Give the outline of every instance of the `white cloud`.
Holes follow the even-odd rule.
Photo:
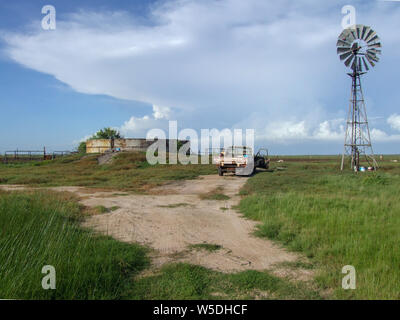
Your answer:
[[[155,128],[161,129],[167,132],[168,126],[168,118],[171,112],[170,108],[166,107],[160,107],[153,105],[153,112],[152,116],[146,115],[142,117],[135,117],[133,116],[127,121],[119,128],[120,132],[126,137],[137,138],[144,138],[149,130]]]
[[[266,109],[275,112],[279,109],[291,108],[295,105],[301,110],[307,108],[308,103],[315,98],[315,93],[322,93],[321,80],[329,68],[326,59],[339,63],[331,46],[340,30],[338,19],[323,19],[313,14],[314,1],[303,1],[302,7],[291,1],[272,2],[252,0],[244,2],[240,0],[202,1],[166,1],[152,7],[146,24],[142,24],[130,14],[125,12],[113,12],[97,13],[80,11],[63,19],[58,18],[56,32],[47,32],[39,29],[26,33],[6,33],[2,35],[6,43],[6,52],[11,59],[29,68],[53,75],[79,92],[94,94],[106,94],[117,98],[141,101],[157,105],[166,105],[187,110],[201,109],[210,111],[227,107],[239,112],[247,104],[254,110]],[[331,18],[335,16],[328,9],[324,8]],[[299,99],[300,95],[311,97]]]
[[[170,114],[171,110],[170,108],[166,107],[161,107],[154,105],[153,106],[153,117],[156,119],[169,119]]]
[[[84,137],[78,140],[76,140],[72,141],[72,145],[78,145],[82,142],[84,142],[91,138],[93,135],[92,133],[91,135],[87,135]]]
[[[326,141],[343,141],[345,132],[344,130],[345,120],[343,119],[337,119],[325,120],[319,123],[318,119],[309,118],[305,120],[294,119],[277,121],[268,121],[266,124],[264,120],[257,115],[251,115],[234,127],[239,128],[251,128],[255,129],[256,137],[258,141],[263,140],[271,142],[288,142],[299,143],[299,141],[311,141],[315,140]]]
[[[400,131],[400,115],[394,114],[393,114],[387,119],[387,123],[395,130],[396,130]]]
[[[282,122],[272,123],[266,128],[265,133],[267,134],[267,138],[272,140],[276,140],[276,139],[280,140],[301,139],[307,137],[307,132],[305,126],[305,122],[303,121],[297,122],[299,123],[289,121]]]
[[[400,135],[390,135],[383,131],[379,129],[373,128],[370,132],[372,143],[374,143],[374,141],[379,142],[396,142],[400,141]]]
[[[328,120],[323,122],[319,124],[318,129],[315,130],[313,136],[314,139],[323,140],[330,140],[335,141],[340,140],[344,140],[345,132],[345,120],[343,119],[336,119],[332,120]]]
[[[344,117],[349,84],[346,80],[345,68],[338,59],[335,48],[336,39],[341,30],[341,4],[317,0],[282,1],[242,0],[199,1],[189,0],[165,0],[150,6],[146,22],[127,12],[96,12],[80,11],[67,16],[58,15],[57,30],[50,32],[40,30],[40,23],[28,33],[2,33],[6,54],[14,61],[32,69],[52,75],[75,90],[84,93],[109,95],[117,98],[147,102],[153,106],[153,116],[133,117],[122,125],[121,131],[137,136],[150,127],[161,127],[171,116],[169,109],[156,106],[170,106],[174,108],[176,119],[185,127],[222,128],[241,123],[243,129],[254,126],[249,113],[255,113],[258,119],[254,128],[260,131],[259,136],[267,139],[300,140],[320,139],[334,141],[342,138],[343,129],[328,119]],[[374,3],[357,8],[367,23],[376,24],[382,39],[390,43],[391,52],[400,52],[400,35],[392,30],[400,29],[399,8],[388,9]]]

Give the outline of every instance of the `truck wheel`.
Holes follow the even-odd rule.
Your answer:
[[[218,167],[218,174],[219,176],[223,176],[223,171],[221,167]]]

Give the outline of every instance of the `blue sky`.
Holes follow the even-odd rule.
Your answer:
[[[105,126],[116,127],[127,137],[144,137],[151,128],[166,128],[169,120],[177,120],[180,128],[218,128],[255,128],[256,144],[266,146],[275,154],[312,154],[341,153],[344,138],[343,127],[350,87],[350,79],[335,52],[336,38],[341,33],[342,5],[351,4],[357,8],[357,23],[372,25],[383,41],[383,54],[377,67],[364,77],[363,83],[375,152],[380,153],[399,153],[400,135],[399,91],[397,87],[400,57],[400,3],[376,1],[319,1],[315,0],[249,1],[230,0],[128,1],[5,1],[0,2],[0,107],[0,152],[16,149],[40,149],[44,146],[51,150],[72,150],[79,141]],[[57,30],[41,30],[41,8],[48,3],[57,10]]]

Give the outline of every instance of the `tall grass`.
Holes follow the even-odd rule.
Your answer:
[[[2,192],[0,198],[0,298],[33,299],[116,299],[123,298],[125,290],[131,283],[131,277],[148,265],[145,249],[137,245],[130,245],[118,242],[110,238],[96,235],[79,227],[80,209],[78,203],[67,197],[56,193],[43,192],[27,193],[6,193]],[[40,272],[45,265],[51,265],[55,267],[56,273],[56,290],[44,290],[41,285],[42,278],[46,276]]]
[[[312,169],[305,169],[298,164],[288,165],[288,170],[284,173],[262,173],[249,180],[242,193],[250,195],[241,200],[240,210],[248,217],[262,222],[256,233],[261,236],[277,240],[292,250],[303,252],[322,270],[316,280],[322,289],[332,289],[332,297],[341,298],[372,299],[400,299],[400,181],[399,170],[391,170],[392,173],[339,173],[332,164],[315,164]],[[343,275],[341,271],[344,265],[353,265],[356,270],[357,279],[356,290],[343,290],[341,286]]]

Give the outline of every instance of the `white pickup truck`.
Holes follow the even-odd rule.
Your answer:
[[[268,169],[269,165],[268,152],[266,149],[260,149],[255,157],[252,148],[243,146],[233,146],[228,148],[223,149],[218,156],[214,158],[214,162],[217,166],[218,170],[218,174],[222,177],[225,172],[232,172],[237,175],[243,175],[247,176],[252,174],[255,172],[255,168],[259,167]]]

